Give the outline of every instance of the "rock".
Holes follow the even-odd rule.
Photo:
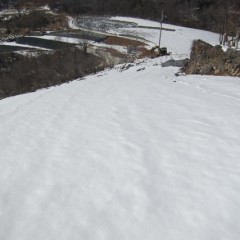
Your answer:
[[[184,66],[183,65],[182,71],[188,74],[202,74],[207,75],[211,74],[218,75],[229,75],[234,76],[239,74],[240,70],[240,52],[233,49],[229,49],[225,52],[223,51],[221,46],[213,46],[200,40],[192,42],[193,44],[189,62]]]
[[[212,73],[214,69],[213,68],[211,65],[206,65],[202,67],[201,73],[204,75],[208,75]]]
[[[120,69],[120,71],[125,71],[134,66],[134,64],[133,64],[127,63],[129,64],[124,64]]]
[[[137,72],[145,70],[145,67],[141,67],[143,68],[137,69]]]
[[[162,67],[171,67],[169,66],[178,67],[182,67],[186,66],[187,62],[188,64],[189,59],[177,60],[171,59],[167,61],[163,63],[162,62]]]

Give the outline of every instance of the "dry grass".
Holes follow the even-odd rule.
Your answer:
[[[124,58],[126,55],[125,54],[120,52],[115,49],[110,48],[106,48],[106,51],[110,53],[113,57]]]
[[[136,50],[136,55],[135,53],[136,58],[139,58],[152,57],[152,52],[149,50],[145,48],[146,44],[137,40],[135,40],[119,37],[113,36],[109,36],[111,37],[107,37],[104,41],[105,44],[112,45],[124,46],[128,48],[129,47],[133,46]],[[125,54],[120,53],[117,51],[112,49],[111,52],[113,56],[121,57]]]
[[[144,58],[149,58],[153,57],[153,55],[152,51],[147,49],[144,47],[139,47],[138,50],[140,54],[138,56],[139,59]]]

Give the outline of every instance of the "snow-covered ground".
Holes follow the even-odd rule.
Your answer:
[[[73,18],[69,16],[68,19],[68,24],[71,29],[79,29],[74,23],[74,18]]]
[[[80,44],[83,40],[79,38],[68,37],[56,36],[48,35],[45,35],[41,36],[35,36],[33,37],[38,38],[50,40],[59,41],[69,43],[76,44]]]
[[[175,76],[178,68],[162,68],[160,64],[170,58],[164,57],[157,59],[140,61],[126,71],[121,66],[87,77],[82,81],[78,81],[29,94],[8,98],[0,101],[0,239],[7,240],[77,240],[81,239],[90,240],[133,240],[155,240],[159,239],[170,240],[238,240],[240,235],[240,164],[239,160],[240,152],[240,78],[199,76]],[[193,29],[183,29],[173,47],[180,54],[186,54],[187,44],[183,46],[181,36],[189,41],[195,37]],[[212,40],[212,34],[205,32],[204,39]],[[164,32],[166,38],[171,32]]]
[[[40,47],[32,46],[34,45],[23,44],[19,44],[15,42],[3,42],[2,45],[9,46],[18,47],[22,47],[35,49],[46,50],[50,50],[45,48]]]
[[[193,39],[200,39],[214,45],[218,44],[218,40],[219,36],[218,34],[202,30],[199,30],[177,26],[172,25],[163,23],[163,28],[174,30],[174,31],[163,30],[162,33],[161,43],[161,47],[167,47],[169,51],[175,54],[181,55],[185,57],[189,57],[190,51],[192,44]],[[159,41],[159,30],[155,29],[129,28],[121,28],[117,29],[118,33],[127,34],[132,34],[141,37],[145,38],[150,41],[156,45],[158,45]],[[147,20],[133,18],[119,17],[112,17],[113,20],[125,21],[129,21],[138,24],[138,26],[149,27],[160,27],[160,23]]]

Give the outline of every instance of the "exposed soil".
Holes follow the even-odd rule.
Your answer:
[[[139,41],[135,40],[133,40],[125,38],[117,37],[114,36],[110,36],[108,37],[103,41],[105,44],[114,45],[124,46],[128,46],[132,45],[133,46],[144,46],[145,44]]]

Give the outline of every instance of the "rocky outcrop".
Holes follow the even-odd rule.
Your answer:
[[[213,46],[200,40],[198,40],[193,42],[192,51],[191,50],[190,60],[184,68],[183,66],[183,71],[188,74],[216,75],[222,75],[235,76],[240,77],[240,52],[234,49],[228,49],[225,53],[220,46]]]

